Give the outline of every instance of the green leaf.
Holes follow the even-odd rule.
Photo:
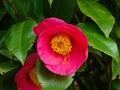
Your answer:
[[[12,26],[11,26],[6,35],[6,38],[5,43],[7,48],[20,60],[23,65],[26,57],[26,55],[28,50],[32,47],[33,43],[34,42],[36,37],[34,33],[33,32],[33,28],[36,24],[37,23],[32,20],[27,20],[29,21],[23,21],[25,22],[18,23]]]
[[[17,21],[18,21],[18,17],[17,19],[18,16],[20,19],[22,18],[17,15],[19,14],[15,14],[18,12],[14,11],[15,9],[13,11],[13,7],[11,7],[9,2],[6,0],[2,0],[5,7],[8,13]]]
[[[97,1],[94,1],[90,0],[92,1],[88,0],[77,0],[78,5],[80,9],[85,15],[89,17],[94,21],[95,21],[95,22],[100,28],[107,38],[108,36],[109,38],[109,35],[112,29],[115,22],[115,20],[111,13],[107,10],[109,9],[107,9],[102,5],[96,2]]]
[[[43,5],[42,9],[43,7],[44,17],[49,18],[50,16],[50,9],[51,5],[49,1],[47,0],[41,0],[42,2],[42,7]]]
[[[17,20],[23,21],[28,19],[30,17],[39,22],[40,21],[45,18],[44,17],[44,16],[42,8],[42,1],[40,0],[28,0],[30,1],[24,0],[3,0],[4,6],[5,6],[7,10],[14,19]]]
[[[22,8],[24,12],[25,14],[26,12],[27,17],[31,17],[32,18],[38,22],[39,22],[44,19],[43,9],[43,5],[42,0],[28,0],[30,1],[24,0],[20,0],[21,2],[21,4],[19,3],[18,2],[18,1],[13,4],[16,6],[17,6],[17,4],[20,4],[22,7]],[[17,7],[18,9],[21,7]]]
[[[67,76],[60,76],[52,73],[45,68],[43,63],[38,59],[37,63],[36,64],[36,69],[37,73],[36,71],[38,80],[39,81],[42,87],[42,90],[63,90],[67,89],[68,86],[72,83],[73,79],[73,77],[72,79],[73,75]]]
[[[88,24],[82,23],[84,24],[79,24],[77,25],[86,35],[88,39],[89,45],[89,46],[93,47],[93,48],[101,51],[102,52],[103,52],[108,55],[115,59],[117,61],[118,61],[119,55],[118,48],[116,43],[113,39],[109,38],[105,38],[103,34],[102,34],[97,26],[92,24]]]
[[[0,63],[0,74],[3,74],[15,69],[18,67],[16,63],[12,62],[3,62],[5,63]]]
[[[13,59],[13,57],[12,53],[7,50],[3,49],[0,48],[0,54],[3,55],[8,58]]]
[[[52,17],[56,17],[64,20],[69,23],[73,15],[75,6],[76,6],[75,0],[53,0],[51,7],[51,15]]]
[[[103,57],[101,52],[100,51],[95,49],[91,47],[90,46],[88,51],[97,55],[101,57]]]
[[[118,74],[120,75],[120,57],[118,61],[112,60],[112,79],[115,79]]]
[[[112,82],[112,87],[116,90],[120,90],[120,80],[118,79],[114,80]]]
[[[118,38],[120,38],[120,21],[119,24],[118,22],[114,28],[115,33]]]

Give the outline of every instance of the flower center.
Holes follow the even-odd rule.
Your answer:
[[[66,55],[71,52],[72,45],[71,42],[70,37],[68,35],[61,33],[59,33],[53,37],[50,43],[51,44],[51,48],[54,49],[52,50],[59,54],[64,55]]]
[[[40,85],[37,79],[36,75],[35,68],[33,68],[29,71],[28,75],[30,79],[35,85],[40,86]]]

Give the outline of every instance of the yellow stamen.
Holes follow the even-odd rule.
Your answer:
[[[35,85],[40,86],[40,85],[37,79],[36,75],[35,68],[33,68],[29,71],[28,75],[30,79]]]
[[[71,52],[71,48],[72,48],[70,37],[68,35],[61,33],[59,33],[53,37],[50,43],[51,44],[51,48],[54,49],[52,50],[59,54],[64,55],[64,56]]]

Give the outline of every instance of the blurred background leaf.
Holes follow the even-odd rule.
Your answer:
[[[10,14],[15,20],[23,21],[29,19],[27,18],[32,18],[37,21],[39,22],[40,21],[45,18],[44,17],[42,6],[43,5],[41,0],[31,0],[27,1],[23,0],[3,0],[4,6],[5,6],[7,10]]]
[[[20,68],[24,62],[25,58],[31,53],[36,51],[35,35],[31,32],[33,27],[39,22],[45,18],[54,17],[56,17],[64,20],[67,22],[75,25],[78,24],[78,27],[83,30],[83,32],[87,35],[89,43],[89,55],[88,59],[84,65],[80,68],[78,70],[75,74],[74,77],[69,77],[70,79],[65,78],[61,81],[60,85],[54,81],[52,81],[56,85],[60,88],[64,88],[69,87],[65,90],[119,90],[120,70],[120,56],[119,58],[120,49],[120,0],[27,0],[0,0],[0,90],[17,90],[14,80],[14,77],[16,73]],[[48,84],[51,82],[46,82],[48,81],[44,79],[45,83]],[[39,78],[42,77],[38,75]],[[22,44],[22,47],[19,46]],[[47,75],[44,72],[45,76]],[[40,68],[43,69],[44,71],[44,68]],[[39,70],[37,73],[40,72]],[[56,76],[57,78],[57,75],[53,75]],[[81,24],[78,23],[83,23]],[[16,52],[17,49],[17,54]]]
[[[50,11],[51,15],[51,17],[56,17],[64,20],[69,23],[72,18],[74,11],[76,5],[75,0],[53,0]],[[68,5],[68,3],[69,3],[69,4]]]

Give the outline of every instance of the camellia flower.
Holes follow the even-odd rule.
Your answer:
[[[41,22],[36,26],[34,27],[34,31],[37,36],[38,36],[37,45],[37,50],[38,54],[45,65],[46,68],[52,72],[56,74],[63,75],[69,75],[74,73],[86,60],[88,56],[88,42],[86,37],[82,31],[75,26],[70,24],[65,23],[64,21],[56,18],[47,18]]]
[[[37,79],[35,71],[35,67],[36,61],[38,57],[37,53],[34,53],[30,55],[26,60],[25,64],[24,65],[16,75],[15,78],[15,80],[18,90],[42,90],[42,89]]]

